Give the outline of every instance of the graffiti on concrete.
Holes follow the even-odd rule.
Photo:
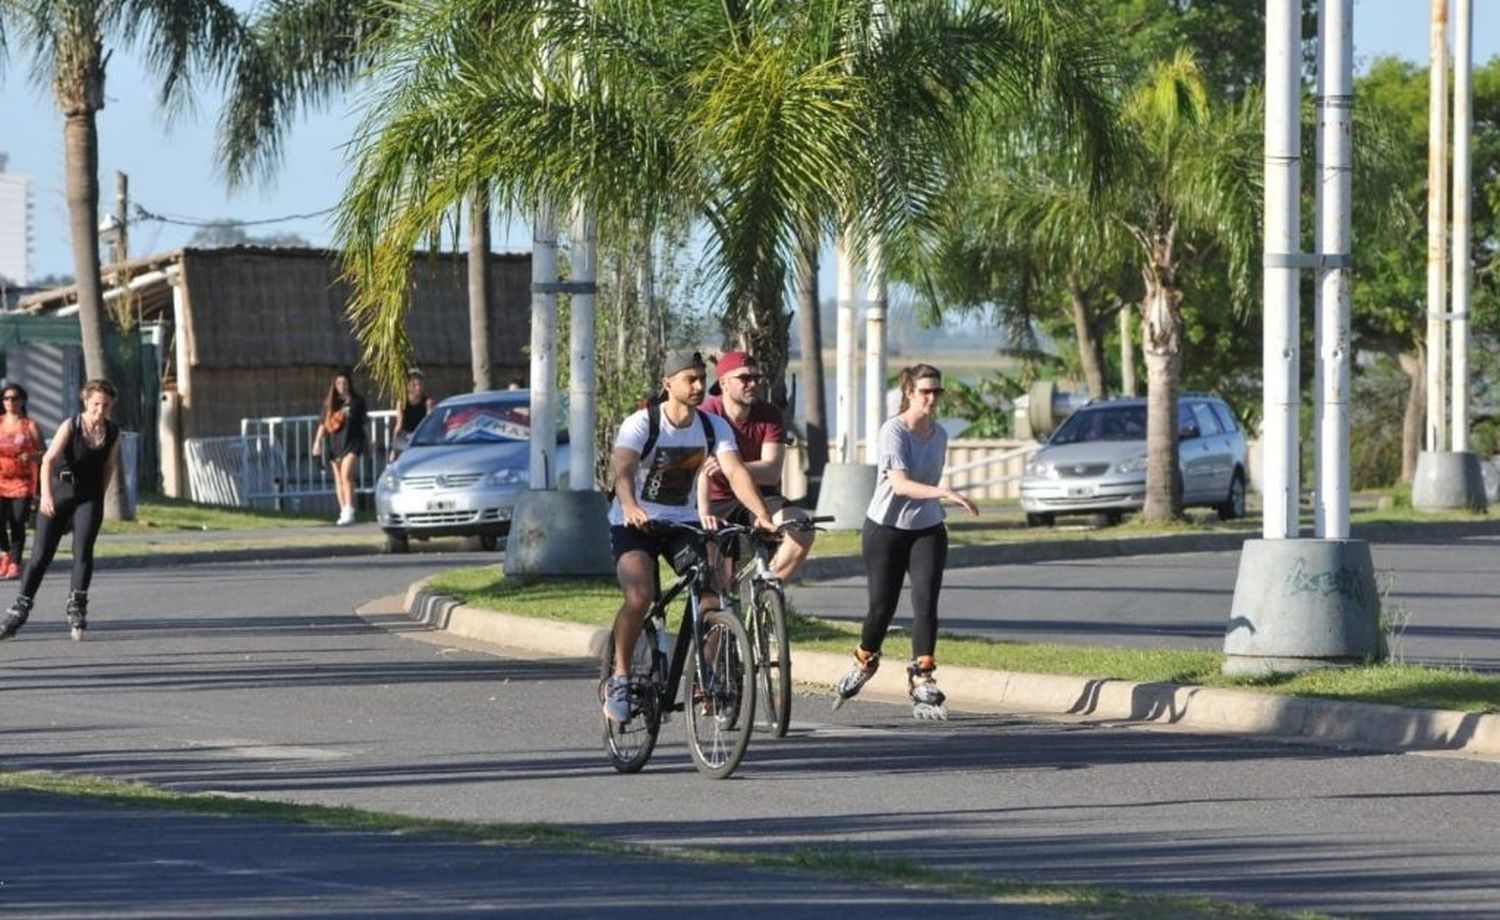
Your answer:
[[[1360,568],[1345,566],[1323,571],[1309,571],[1305,560],[1297,559],[1287,577],[1289,593],[1293,595],[1314,595],[1322,597],[1337,595],[1362,607],[1368,606],[1371,600],[1365,579],[1360,578]]]

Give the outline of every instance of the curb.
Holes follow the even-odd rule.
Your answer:
[[[221,562],[262,562],[376,555],[382,554],[385,550],[382,546],[359,544],[331,544],[326,546],[245,548],[233,550],[188,552],[174,551],[117,556],[94,557],[94,569],[125,569]]]
[[[1103,722],[1130,722],[1183,728],[1205,733],[1252,734],[1337,746],[1386,751],[1500,755],[1500,714],[1416,709],[1369,703],[1334,701],[1164,683],[1148,683],[947,666],[943,668],[943,686],[954,709],[988,711],[995,709],[1077,717]],[[582,624],[541,620],[462,604],[427,588],[425,579],[409,586],[404,607],[409,618],[459,637],[549,656],[598,658],[604,647],[607,630]],[[848,666],[848,656],[824,652],[798,651],[794,657],[795,682],[832,688]],[[887,666],[866,685],[863,697],[889,702],[906,701],[904,671]]]

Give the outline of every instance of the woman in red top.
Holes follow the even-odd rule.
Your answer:
[[[3,400],[3,412],[0,416],[0,552],[0,579],[11,580],[19,577],[30,503],[37,494],[38,474],[44,447],[38,425],[27,416],[27,392],[19,384],[11,383],[0,389],[0,396]]]

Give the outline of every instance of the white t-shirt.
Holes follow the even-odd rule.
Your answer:
[[[699,523],[696,499],[696,482],[699,472],[707,457],[707,446],[697,410],[684,428],[674,427],[662,410],[658,438],[649,455],[642,457],[636,474],[634,487],[638,502],[651,518],[693,524]],[[645,445],[649,432],[648,410],[642,409],[629,416],[621,425],[614,447],[640,452]],[[738,452],[733,432],[723,418],[710,413],[703,413],[715,430],[715,456]],[[617,496],[608,511],[611,525],[623,525],[627,522]]]

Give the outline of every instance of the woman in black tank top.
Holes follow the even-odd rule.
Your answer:
[[[95,379],[87,383],[80,394],[84,410],[61,423],[42,460],[37,530],[31,558],[25,570],[19,594],[0,623],[0,640],[10,638],[27,620],[36,594],[69,522],[74,532],[72,580],[67,612],[73,640],[82,640],[86,629],[87,593],[92,578],[94,545],[103,519],[103,500],[118,460],[119,428],[109,419],[118,393],[107,380]]]
[[[392,433],[392,440],[388,458],[392,463],[408,445],[412,434],[416,428],[432,409],[434,401],[425,391],[425,375],[420,369],[410,369],[407,374],[405,397],[397,407],[398,417],[397,424]]]

